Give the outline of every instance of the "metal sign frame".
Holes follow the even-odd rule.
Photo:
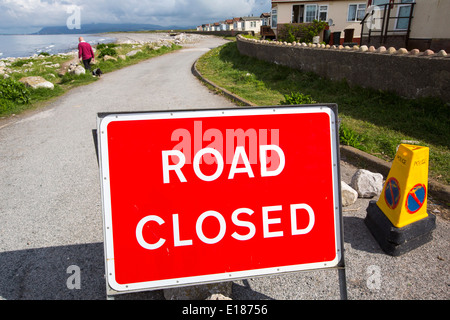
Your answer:
[[[222,109],[189,110],[138,112],[99,113],[97,119],[97,136],[101,186],[104,241],[105,265],[107,292],[108,296],[118,294],[161,289],[219,282],[263,276],[283,274],[289,272],[323,269],[338,269],[341,298],[346,298],[345,270],[344,256],[340,172],[339,137],[337,105],[333,104],[321,104],[319,105],[301,105]],[[331,150],[333,168],[332,168],[335,240],[336,248],[336,257],[330,261],[297,265],[281,266],[262,269],[249,270],[172,279],[168,279],[138,283],[118,284],[115,279],[113,232],[112,228],[111,197],[109,178],[108,125],[116,121],[132,121],[162,119],[245,116],[252,115],[298,114],[306,113],[325,113],[329,115],[330,122]]]

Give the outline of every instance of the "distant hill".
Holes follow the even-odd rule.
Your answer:
[[[56,34],[87,34],[98,33],[114,32],[141,31],[161,30],[190,29],[194,28],[192,27],[169,26],[165,27],[157,25],[147,24],[120,24],[95,23],[91,24],[82,24],[80,29],[68,29],[67,26],[61,26],[45,27],[33,34],[41,35]]]

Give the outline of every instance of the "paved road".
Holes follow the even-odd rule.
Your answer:
[[[233,105],[222,97],[211,93],[193,77],[190,70],[194,61],[209,49],[223,43],[221,39],[209,38],[184,49],[104,76],[101,80],[88,86],[77,88],[52,103],[43,110],[31,113],[0,125],[0,299],[105,299],[102,223],[98,166],[91,132],[96,126],[97,112],[229,107]],[[434,241],[400,258],[389,257],[381,251],[363,223],[368,200],[359,199],[353,206],[344,209],[344,235],[346,255],[348,295],[352,299],[449,299],[449,222],[439,218]],[[339,299],[338,275],[335,269],[235,281],[233,285],[233,299]],[[68,268],[74,265],[81,269],[81,289],[67,288]],[[121,299],[164,299],[161,291],[123,295]],[[343,180],[349,182],[356,168],[343,161],[341,165]]]

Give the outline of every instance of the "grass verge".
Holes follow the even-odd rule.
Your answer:
[[[234,41],[206,53],[198,60],[197,67],[204,77],[235,94],[258,105],[279,105],[286,101],[286,97],[299,93],[309,96],[319,103],[337,103],[341,120],[340,139],[342,144],[349,145],[388,161],[393,161],[397,147],[403,140],[430,148],[430,176],[441,183],[450,184],[450,105],[435,98],[405,99],[393,93],[349,85],[346,81],[333,81],[322,78],[317,75],[262,61],[240,54]]]
[[[9,79],[3,79],[1,75],[0,86],[0,117],[5,117],[39,107],[48,101],[63,94],[69,90],[77,86],[89,84],[98,80],[88,73],[79,75],[71,74],[67,73],[63,75],[59,74],[59,70],[62,65],[74,59],[74,56],[60,55],[48,56],[44,55],[36,58],[19,59],[7,65]],[[114,60],[106,60],[98,57],[103,51],[99,49],[96,53],[96,64],[92,65],[92,69],[99,68],[105,73],[111,72],[140,62],[155,57],[180,49],[178,45],[155,47],[151,45],[144,45],[136,48],[136,45],[128,44],[118,45],[114,44],[110,44],[111,49],[106,52],[113,53]],[[29,76],[40,76],[54,84],[54,89],[40,89],[20,88],[17,81],[23,77]],[[137,54],[122,59],[118,56],[123,56],[134,50],[138,50]],[[9,96],[20,97],[16,99],[3,98],[7,90],[12,92]],[[23,91],[17,94],[16,90]]]

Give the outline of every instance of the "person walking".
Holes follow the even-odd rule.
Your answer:
[[[79,50],[79,59],[83,61],[84,67],[87,70],[91,70],[90,62],[95,60],[95,58],[93,50],[90,44],[86,42],[85,42],[83,37],[79,37],[78,52]]]

